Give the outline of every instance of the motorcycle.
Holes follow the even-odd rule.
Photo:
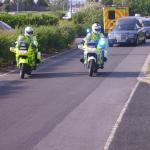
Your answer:
[[[78,48],[84,50],[84,58],[83,62],[85,66],[88,70],[88,74],[91,78],[94,74],[96,74],[99,68],[102,69],[104,68],[104,64],[107,60],[107,56],[106,45],[103,40],[101,40],[97,42],[91,41],[90,40],[87,44],[87,46],[85,49],[83,45],[78,45]],[[97,50],[99,48],[102,50]],[[82,44],[84,43],[83,41]]]
[[[33,49],[31,44],[29,45],[23,41],[22,41],[20,42],[19,42],[17,47],[15,46],[17,45],[15,45],[11,47],[10,46],[10,51],[16,54],[17,67],[19,68],[20,73],[20,77],[22,80],[25,76],[25,74],[31,75],[32,71],[35,70],[36,70],[36,62],[35,53]],[[38,52],[37,57],[37,59],[41,59],[41,54],[42,53]]]

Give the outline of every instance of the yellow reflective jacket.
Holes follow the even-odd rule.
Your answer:
[[[88,33],[84,39],[85,43],[84,44],[84,49],[88,48],[87,47],[87,43],[91,40],[97,42],[98,42],[100,38],[104,38],[104,37],[103,33],[95,34],[97,33],[91,32],[93,33]]]

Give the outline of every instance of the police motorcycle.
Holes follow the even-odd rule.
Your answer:
[[[84,45],[83,47],[84,41],[82,41],[82,44],[78,45],[78,48],[84,50],[84,58],[83,62],[85,66],[88,70],[88,75],[91,77],[96,74],[99,68],[102,69],[104,68],[104,64],[107,60],[107,44],[105,38],[101,38],[98,42],[92,41],[92,40],[87,43],[87,47],[85,49]]]
[[[11,46],[13,47],[10,47],[10,51],[16,54],[17,67],[19,68],[20,73],[20,77],[22,80],[25,76],[25,74],[31,75],[31,72],[34,70],[36,70],[36,62],[35,51],[33,50],[34,46],[31,44],[29,44],[23,41],[24,40],[19,40],[21,41],[18,41],[18,46],[16,46],[16,43]],[[39,51],[37,55],[37,60],[41,60],[41,54]]]

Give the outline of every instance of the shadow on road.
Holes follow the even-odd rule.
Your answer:
[[[87,72],[40,72],[42,73],[37,73],[31,75],[33,76],[29,77],[33,79],[48,78],[60,78],[73,77],[77,77],[86,76],[87,74]]]
[[[97,75],[97,77],[101,77],[114,78],[123,78],[134,77],[138,77],[140,72],[98,72]]]
[[[17,80],[14,81],[0,81],[0,98],[2,96],[6,96],[10,94],[12,94],[18,92],[26,87],[20,85],[24,82],[26,81],[20,80],[15,81]]]
[[[61,78],[76,77],[84,77],[82,76],[88,77],[88,72],[40,72],[42,73],[38,73],[32,74],[33,75],[29,78],[34,79],[50,78]],[[138,77],[140,72],[98,72],[96,77],[111,78],[123,78],[134,77]]]

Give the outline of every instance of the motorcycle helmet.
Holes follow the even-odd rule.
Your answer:
[[[32,27],[29,26],[25,28],[25,35],[27,36],[31,36],[33,34],[33,30]]]
[[[94,23],[92,26],[92,32],[95,32],[93,33],[99,34],[101,31],[101,27],[98,23]]]

